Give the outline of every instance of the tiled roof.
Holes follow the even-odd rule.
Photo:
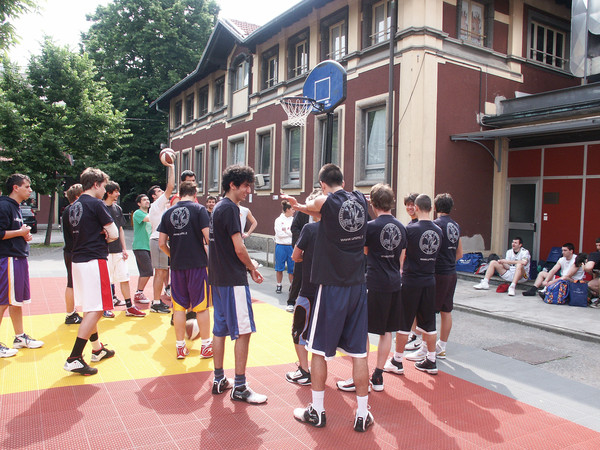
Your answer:
[[[244,36],[245,37],[249,35],[261,26],[254,24],[253,24],[235,19],[228,19],[231,23],[237,27]]]

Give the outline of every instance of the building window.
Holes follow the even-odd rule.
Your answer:
[[[376,3],[372,6],[372,25],[371,44],[374,45],[383,42],[389,39],[391,26],[390,5],[390,1],[384,1]]]
[[[362,116],[363,124],[361,148],[363,152],[362,159],[363,169],[361,175],[362,180],[374,182],[385,182],[386,147],[386,110],[385,106],[373,108],[364,110]]]
[[[263,53],[262,62],[262,85],[263,89],[272,87],[277,84],[278,80],[278,47],[275,47]]]
[[[346,52],[345,22],[343,21],[333,25],[329,28],[329,55],[330,59],[337,60],[341,60],[345,56]]]
[[[257,139],[256,174],[262,176],[262,185],[256,187],[263,188],[269,188],[271,185],[271,160],[272,138],[272,134],[270,130],[269,132],[258,134]]]
[[[219,191],[220,173],[221,166],[220,159],[220,146],[217,144],[210,146],[209,155],[209,162],[208,187],[208,191]]]
[[[182,113],[183,115],[182,106],[182,101],[180,100],[175,103],[174,110],[174,127],[178,127],[182,125]]]
[[[198,92],[199,108],[199,117],[201,117],[207,114],[208,112],[208,86],[203,86],[205,87],[200,88]]]
[[[289,187],[300,187],[300,177],[302,149],[302,131],[300,127],[292,127],[285,130],[286,136],[286,144],[283,177],[284,186]]]
[[[224,106],[225,88],[225,77],[221,77],[215,81],[215,93],[214,104],[215,108],[219,108],[223,106]]]
[[[190,150],[185,150],[187,151],[182,151],[181,156],[181,165],[180,167],[182,172],[186,170],[190,170],[191,166],[190,154]]]
[[[192,93],[186,97],[186,123],[192,122],[194,119],[194,94]]]
[[[309,50],[309,29],[306,29],[301,32],[291,37],[288,41],[288,78],[294,78],[308,72]]]
[[[323,165],[330,162],[339,166],[340,164],[339,137],[339,125],[338,114],[335,114],[333,120],[333,127],[331,161],[325,161],[325,151],[327,135],[327,117],[319,118],[318,123],[317,139],[318,139],[316,147],[317,151],[315,155],[315,180],[318,175],[318,172]]]
[[[482,0],[478,1],[470,0],[460,0],[457,8],[459,16],[458,24],[459,28],[458,37],[464,41],[475,45],[482,46],[491,47],[491,34],[493,27],[493,0]]]
[[[240,140],[230,141],[229,145],[228,165],[238,164],[241,165],[245,165],[246,157],[246,150],[245,139],[238,139]]]
[[[194,160],[195,162],[194,171],[196,175],[196,182],[199,192],[201,193],[203,192],[204,170],[204,146],[195,149]]]
[[[347,54],[347,34],[348,12],[348,8],[346,7],[323,19],[320,24],[321,44],[321,52],[320,59],[323,60],[329,59],[340,60]]]
[[[528,58],[533,61],[564,70],[567,68],[567,33],[554,27],[532,20],[529,27],[529,47]]]
[[[236,91],[247,87],[249,79],[249,64],[244,59],[235,66],[235,70],[233,76],[233,90]]]

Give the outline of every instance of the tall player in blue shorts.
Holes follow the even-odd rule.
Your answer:
[[[250,258],[243,241],[238,203],[244,200],[251,191],[254,180],[254,171],[248,166],[233,165],[226,168],[222,176],[222,186],[225,196],[215,207],[210,220],[209,243],[209,281],[212,289],[214,312],[213,341],[214,363],[214,376],[212,393],[218,395],[233,387],[230,395],[232,400],[258,404],[266,402],[267,396],[256,393],[248,386],[245,373],[251,333],[256,331],[247,276],[248,271],[255,282],[262,283],[263,277],[257,269],[258,264]],[[225,341],[226,335],[235,341],[235,380],[226,379],[223,368]]]
[[[176,339],[176,355],[179,360],[185,358],[189,353],[185,343],[186,310],[195,311],[202,341],[201,358],[209,358],[213,356],[212,345],[210,338],[210,319],[208,309],[208,280],[207,269],[208,261],[204,243],[209,240],[209,217],[205,207],[195,202],[197,190],[195,182],[189,181],[183,181],[179,188],[179,200],[163,214],[158,228],[159,234],[159,247],[171,260],[171,296],[173,300],[173,317]]]
[[[295,198],[285,195],[281,197],[289,200],[294,209],[311,214],[320,214],[321,220],[317,233],[311,273],[311,282],[319,285],[308,333],[307,350],[312,353],[312,403],[306,408],[294,409],[294,417],[298,420],[316,427],[323,427],[326,423],[324,404],[324,393],[327,376],[327,360],[334,357],[338,349],[353,358],[353,377],[356,387],[358,408],[355,415],[354,430],[363,432],[374,423],[373,417],[368,408],[367,327],[367,302],[364,249],[367,227],[367,202],[365,196],[358,191],[349,192],[344,190],[343,173],[335,164],[325,164],[319,172],[319,181],[324,194],[301,206]]]

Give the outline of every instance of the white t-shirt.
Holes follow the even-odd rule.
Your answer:
[[[291,227],[294,217],[292,216],[288,217],[287,218],[283,212],[274,222],[275,240],[276,244],[285,245],[292,245],[292,234]]]
[[[561,257],[558,261],[560,265],[561,269],[561,276],[565,276],[574,263],[577,255],[573,254],[572,258],[568,261],[565,257]],[[583,279],[584,275],[584,270],[583,265],[578,268],[577,272],[571,277],[575,280],[579,280]]]
[[[159,233],[157,229],[161,221],[162,216],[168,208],[169,202],[166,196],[163,194],[150,205],[149,212],[149,218],[152,229],[150,239],[159,239]]]
[[[241,229],[242,235],[245,231],[245,230],[247,218],[249,212],[249,208],[239,205],[238,206],[240,210],[240,217]]]
[[[507,250],[505,259],[511,261],[515,261],[526,260],[527,262],[525,268],[525,272],[529,277],[530,269],[530,262],[531,258],[528,250],[522,247],[516,255],[512,249]],[[511,268],[515,268],[517,266],[511,265]]]

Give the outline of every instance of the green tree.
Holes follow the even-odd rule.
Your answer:
[[[16,41],[16,34],[14,26],[11,21],[24,13],[31,11],[35,6],[34,0],[0,0],[0,51],[6,51],[9,46]]]
[[[195,68],[216,22],[218,7],[213,0],[116,0],[106,6],[101,6],[87,19],[93,22],[88,32],[83,35],[83,47],[94,60],[100,76],[106,83],[113,96],[114,106],[120,110],[127,110],[127,123],[132,135],[123,142],[123,147],[115,158],[105,168],[121,185],[121,192],[125,202],[132,202],[136,195],[147,190],[149,186],[164,179],[164,167],[159,163],[158,154],[161,143],[168,143],[167,115],[149,108],[149,104]]]
[[[51,194],[51,205],[45,244],[50,244],[51,225],[54,221],[53,215],[55,195],[66,177],[76,178],[85,167],[98,165],[107,161],[119,148],[119,141],[126,136],[124,114],[113,108],[111,96],[103,82],[95,81],[96,73],[93,63],[85,54],[80,55],[46,40],[39,56],[32,57],[25,76],[18,73],[18,68],[5,59],[0,76],[0,146],[3,156],[12,160],[9,164],[1,164],[0,176],[4,178],[11,173],[21,172],[30,176],[34,190],[39,194]]]

